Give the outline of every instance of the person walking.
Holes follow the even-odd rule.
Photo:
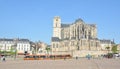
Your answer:
[[[90,60],[91,56],[89,53],[86,57],[89,59],[87,60]]]
[[[5,56],[3,56],[2,59],[4,61],[6,61]]]

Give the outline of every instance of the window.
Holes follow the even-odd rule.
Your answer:
[[[20,48],[17,49],[20,50]]]
[[[55,20],[58,21],[58,19]]]
[[[56,22],[56,26],[57,28],[57,24]]]
[[[55,48],[55,44],[53,44],[53,48]]]
[[[56,44],[56,48],[58,48],[58,44]]]
[[[71,42],[71,45],[74,46],[74,42],[75,41]]]
[[[44,51],[40,50],[39,53],[42,53]]]

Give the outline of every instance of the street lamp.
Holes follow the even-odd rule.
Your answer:
[[[15,54],[14,61],[16,58],[16,50],[17,44],[14,45],[15,50]]]
[[[5,45],[4,50],[4,57],[6,54],[5,55],[6,51],[6,46],[5,37],[4,39],[4,44],[5,42],[4,47]]]
[[[19,39],[15,39],[14,50],[15,48],[15,54],[14,61],[16,58],[16,56],[17,52],[16,54],[17,50],[17,40]]]

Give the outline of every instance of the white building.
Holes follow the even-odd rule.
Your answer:
[[[11,47],[15,45],[15,41],[14,43],[13,39],[0,39],[0,51],[9,51],[13,48]]]
[[[29,40],[27,39],[19,39],[17,42],[17,51],[18,53],[22,53],[26,52],[31,53],[31,45]]]
[[[31,46],[30,45],[30,41],[27,39],[9,39],[4,38],[0,39],[0,51],[17,51],[18,55],[19,53],[24,54],[25,51],[29,53],[30,51]]]

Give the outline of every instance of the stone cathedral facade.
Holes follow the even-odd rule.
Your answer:
[[[91,52],[89,51],[99,51],[100,49],[100,42],[97,37],[97,28],[96,24],[87,24],[81,19],[74,20],[76,21],[75,22],[67,24],[63,24],[61,21],[61,18],[59,16],[55,16],[53,20],[53,34],[51,44],[52,53],[55,54],[55,53],[58,54],[69,54],[74,55],[76,51],[78,53],[79,53],[83,51],[85,52],[87,51]],[[85,53],[88,54],[88,53],[89,52]]]

